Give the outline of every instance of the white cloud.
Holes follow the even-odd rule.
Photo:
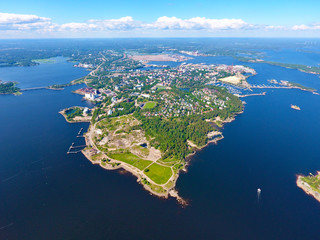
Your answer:
[[[129,16],[123,17],[116,19],[91,19],[84,22],[69,22],[61,24],[54,24],[50,18],[34,15],[6,13],[0,13],[0,38],[6,38],[12,36],[20,37],[29,36],[44,36],[48,37],[57,36],[63,37],[74,36],[128,36],[129,31],[134,36],[201,36],[219,36],[222,34],[229,36],[240,34],[242,36],[259,35],[264,33],[277,35],[282,34],[290,34],[295,35],[297,31],[307,31],[311,33],[318,34],[320,29],[320,23],[316,23],[308,25],[303,24],[290,27],[286,26],[262,25],[248,23],[241,19],[214,19],[202,17],[197,17],[186,19],[164,16],[158,18],[153,22],[144,22],[138,21]]]
[[[235,30],[240,29],[251,28],[254,26],[247,23],[241,19],[210,19],[203,17],[198,17],[187,19],[179,19],[181,18],[163,16],[158,18],[154,23],[148,24],[143,25],[148,28],[152,28],[164,30],[211,30],[209,31],[218,30]]]
[[[310,27],[303,24],[301,25],[296,25],[292,27],[292,30],[306,30],[310,29]]]
[[[48,29],[52,28],[51,18],[40,17],[35,15],[11,14],[13,13],[0,13],[0,30],[24,30],[43,29],[47,28]]]
[[[265,26],[265,29],[268,30],[286,30],[286,27],[282,26],[278,26],[268,25],[270,26]]]
[[[301,24],[303,25],[296,25],[292,27],[292,30],[298,31],[301,30],[299,31],[303,30],[301,31],[306,30],[320,30],[320,24],[318,23],[313,24],[308,26],[308,25]]]
[[[60,31],[76,31],[74,32],[81,31],[85,31],[96,30],[97,28],[98,27],[94,24],[82,23],[71,22],[73,23],[70,23],[62,24],[59,28]]]
[[[141,24],[133,19],[131,16],[126,16],[128,17],[124,17],[117,19],[109,19],[101,20],[93,19],[89,20],[85,23],[74,23],[76,22],[70,23],[62,24],[59,30],[84,31],[125,31],[140,28]]]
[[[135,28],[139,28],[141,25],[142,24],[137,21],[135,21],[131,16],[128,16],[117,19],[114,19],[98,20],[93,19],[88,21],[88,22],[96,24],[101,30],[130,30]]]

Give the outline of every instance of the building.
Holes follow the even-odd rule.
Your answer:
[[[89,108],[85,107],[87,108],[84,108],[83,113],[85,115],[89,114],[90,112]]]
[[[97,97],[98,99],[98,95],[97,90],[91,90],[93,91],[86,92],[84,98],[92,101],[96,99]]]

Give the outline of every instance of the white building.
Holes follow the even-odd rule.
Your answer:
[[[87,108],[84,108],[83,113],[85,115],[86,115],[90,112],[89,108],[85,107]]]
[[[98,96],[97,92],[95,89],[94,91],[87,93],[86,92],[84,98],[85,98],[92,101],[96,99]]]
[[[150,98],[150,94],[141,94],[141,96],[146,98]]]

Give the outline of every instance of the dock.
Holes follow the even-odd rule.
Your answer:
[[[82,145],[74,146],[74,142],[73,141],[69,148],[67,152],[67,154],[73,154],[78,153],[82,151],[82,149],[78,150],[76,150],[74,149],[83,148],[87,146],[86,144]],[[79,137],[84,137],[83,135],[79,135],[82,133],[83,129],[82,127],[79,131],[77,137],[76,135],[77,139]],[[76,151],[71,151],[74,150]]]
[[[75,142],[73,142],[69,148],[67,152],[68,155],[73,147],[74,143]]]
[[[249,94],[243,95],[235,94],[235,96],[238,96],[240,98],[254,96],[262,96],[266,95],[266,92],[264,92],[262,93]]]
[[[76,151],[72,151],[73,149],[82,148],[86,147],[88,145],[84,145],[74,146],[74,141],[69,148],[67,152],[67,154],[74,153],[82,152],[80,151],[83,149]]]
[[[47,85],[46,87],[36,87],[30,88],[20,89],[20,91],[28,91],[37,90],[48,89]]]

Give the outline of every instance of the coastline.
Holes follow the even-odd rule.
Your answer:
[[[110,158],[108,155],[98,150],[90,137],[90,132],[95,128],[91,123],[87,131],[84,135],[86,143],[86,145],[94,149],[97,153],[102,155],[102,159],[95,159],[89,154],[90,150],[86,149],[86,148],[81,151],[84,156],[93,164],[97,164],[101,167],[107,170],[117,170],[122,169],[129,172],[137,178],[137,182],[142,185],[144,189],[148,191],[150,194],[158,197],[167,199],[170,197],[176,198],[179,203],[183,206],[187,206],[188,202],[180,196],[178,192],[175,187],[181,171],[187,172],[187,168],[190,164],[193,155],[200,151],[208,146],[213,143],[216,144],[224,138],[224,137],[220,131],[216,131],[218,137],[208,141],[205,145],[201,146],[197,146],[193,147],[194,151],[185,157],[185,163],[182,169],[178,170],[175,174],[175,171],[170,178],[166,183],[162,184],[158,184],[154,182],[142,171],[133,166],[121,161]],[[236,114],[232,117],[221,121],[223,124],[228,123],[234,121],[236,116],[244,112],[242,111]],[[159,186],[164,189],[164,192],[158,192],[151,188]],[[149,185],[144,183],[144,180],[146,180],[150,183]],[[170,183],[171,183],[170,187],[165,186]],[[102,160],[104,159],[108,159],[108,162]],[[68,121],[70,123],[76,123],[72,122]]]
[[[58,112],[58,113],[62,115],[68,123],[82,123],[89,122],[91,121],[91,117],[87,117],[87,120],[86,117],[81,117],[84,119],[76,120],[71,120],[73,121],[68,120],[66,115],[65,112],[67,110],[71,108],[66,108],[62,110]],[[82,108],[84,107],[80,107],[78,108]],[[74,106],[77,107],[79,106]]]
[[[177,174],[173,174],[168,181],[164,184],[157,184],[154,182],[142,171],[133,166],[121,161],[110,158],[108,155],[96,149],[95,146],[90,138],[90,132],[93,125],[90,125],[87,132],[84,135],[87,146],[91,146],[96,151],[100,154],[100,152],[103,156],[103,159],[108,159],[109,162],[102,161],[102,159],[95,159],[89,154],[90,150],[84,149],[80,152],[93,164],[97,164],[101,167],[107,170],[117,170],[122,169],[130,173],[137,178],[137,182],[142,185],[145,190],[146,190],[152,195],[162,198],[168,199],[170,196],[176,198],[179,203],[184,206],[188,205],[186,201],[181,197],[180,197],[178,193],[174,188],[177,180],[179,176],[179,171]],[[151,186],[143,183],[144,178],[145,179],[154,186],[159,186],[165,190],[165,192],[158,192],[152,189]],[[168,183],[173,180],[173,183],[171,187],[164,188]]]
[[[309,184],[302,180],[302,178],[305,176],[301,175],[297,175],[297,178],[296,183],[298,187],[302,189],[305,193],[311,196],[317,200],[319,203],[320,201],[320,193],[313,190],[311,186]],[[320,172],[317,173],[320,174]]]
[[[217,134],[221,136],[211,140],[209,140],[206,144],[202,146],[198,146],[194,145],[194,151],[186,156],[186,162],[184,170],[183,168],[182,170],[186,172],[187,172],[186,166],[187,167],[191,161],[191,157],[195,155],[198,152],[202,150],[208,146],[213,143],[214,144],[218,144],[219,141],[223,139],[224,139],[224,135],[219,130],[219,134]],[[226,119],[220,122],[224,125],[225,123],[229,123],[233,122],[236,118],[236,116],[241,114],[245,111],[242,110],[242,111],[235,114],[235,116]],[[208,120],[208,122],[216,123],[214,122],[219,121],[221,120],[217,120],[211,121],[213,120]]]
[[[136,167],[123,161],[117,160],[109,157],[107,153],[99,150],[92,138],[95,127],[98,122],[94,124],[90,123],[87,131],[84,135],[87,147],[81,150],[82,154],[93,164],[97,164],[101,167],[107,170],[117,170],[122,169],[137,177],[137,182],[143,186],[143,188],[151,194],[161,198],[169,198],[170,196],[176,198],[179,203],[184,206],[188,205],[187,201],[180,197],[178,192],[175,187],[181,171],[187,172],[187,168],[191,161],[192,156],[212,143],[216,144],[224,138],[221,132],[216,130],[210,133],[215,135],[207,136],[207,138],[214,137],[214,139],[209,140],[204,146],[193,146],[189,145],[193,151],[193,152],[187,155],[179,168],[170,167],[172,174],[166,183],[159,184],[150,179],[144,171]],[[241,111],[233,114],[233,116],[223,120],[219,117],[207,120],[209,122],[215,123],[218,127],[222,127],[225,123],[229,123],[235,120],[236,116],[244,112],[243,109]],[[65,119],[68,123],[87,122],[92,122],[88,119],[82,120],[83,119],[69,121],[64,113],[68,108],[59,112]],[[82,95],[76,89],[73,93]],[[156,164],[164,166],[160,161]],[[154,160],[149,166],[157,162],[155,161]],[[71,83],[75,83],[74,79]],[[93,70],[89,75],[93,72]]]

